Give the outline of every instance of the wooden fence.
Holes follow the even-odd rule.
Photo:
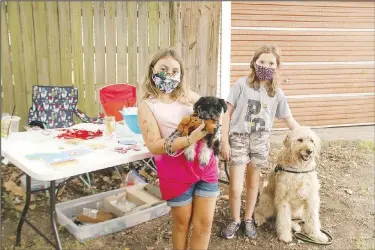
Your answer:
[[[193,89],[201,94],[216,95],[218,47],[221,2],[178,2],[154,1],[150,2],[96,1],[58,1],[32,1],[20,2],[10,1],[1,3],[1,52],[2,112],[10,112],[16,104],[16,114],[22,118],[21,126],[25,125],[32,97],[31,90],[33,85],[72,86],[79,88],[79,102],[78,107],[90,116],[97,116],[99,109],[97,90],[108,84],[121,83],[129,83],[138,87],[138,94],[140,89],[140,83],[150,56],[159,48],[174,47],[180,52],[185,62],[187,81]]]

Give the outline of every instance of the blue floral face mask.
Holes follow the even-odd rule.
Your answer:
[[[175,74],[171,76],[166,76],[168,75],[164,72],[158,72],[160,73],[155,73],[152,75],[152,79],[154,82],[157,88],[162,92],[168,94],[172,92],[178,86],[180,82],[180,74]]]

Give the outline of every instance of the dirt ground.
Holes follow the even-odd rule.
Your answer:
[[[258,239],[251,241],[244,238],[240,232],[233,240],[227,240],[220,238],[220,230],[229,218],[228,191],[228,186],[220,183],[221,195],[217,205],[209,249],[375,249],[374,200],[374,143],[363,141],[332,141],[323,143],[322,156],[318,170],[321,184],[321,211],[320,215],[322,227],[332,235],[334,242],[329,246],[320,246],[295,240],[289,245],[278,241],[274,226],[272,221],[258,229]],[[68,231],[61,227],[59,229],[63,249],[171,249],[171,217],[167,215],[162,217],[114,234],[109,235],[80,244]],[[18,219],[23,206],[22,199],[17,197],[17,192],[22,192],[15,187],[8,186],[8,191],[3,191],[2,200],[2,215],[3,249],[12,249],[15,241]],[[43,232],[48,232],[52,239],[49,223],[47,200],[45,194],[33,195],[32,208],[29,217]],[[122,177],[115,175],[111,170],[94,173],[94,184],[99,191],[105,191],[118,188]],[[53,249],[28,226],[24,224],[22,242],[22,246],[15,249]],[[81,182],[75,180],[62,191],[60,201],[89,195],[88,190],[84,190]],[[18,184],[19,172],[16,168],[8,166],[1,166],[2,184],[7,183],[11,180]],[[279,144],[272,144],[271,163],[275,163],[275,155],[279,147]],[[262,178],[266,177],[267,171],[265,171]]]

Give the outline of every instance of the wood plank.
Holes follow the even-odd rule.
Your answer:
[[[292,73],[298,75],[325,74],[334,74],[355,73],[367,73],[365,74],[371,73],[375,71],[374,64],[342,64],[320,65],[288,65],[282,64],[278,71],[279,73],[281,72]],[[249,66],[245,65],[231,65],[231,72],[240,71],[244,71],[248,70]]]
[[[373,86],[354,86],[350,88],[348,87],[342,86],[344,87],[339,86],[341,87],[331,88],[327,88],[305,89],[288,89],[284,88],[284,91],[287,96],[300,95],[321,94],[336,94],[355,93],[371,93],[375,91],[375,87]]]
[[[47,28],[47,24],[46,20],[47,18],[46,11],[45,2],[41,2],[37,1],[38,2],[32,2],[33,6],[34,26],[34,31],[38,34],[35,38],[36,52],[37,68],[38,78],[38,83],[36,84],[43,85],[49,85],[54,84],[50,82],[49,65],[49,56],[48,47]]]
[[[197,53],[198,53],[196,62],[197,68],[196,81],[197,79],[196,87],[197,91],[202,95],[216,95],[217,77],[217,69],[218,41],[219,27],[218,22],[220,14],[220,9],[221,5],[216,2],[202,2],[199,6],[199,19],[197,29],[198,29],[197,40]],[[207,37],[206,40],[202,38]]]
[[[306,61],[313,62],[346,62],[367,61],[374,61],[375,59],[375,55],[371,55],[366,56],[362,56],[340,55],[335,55],[319,56],[321,55],[315,56],[309,56],[308,58],[305,56],[290,56],[284,59],[285,62],[308,62]],[[231,59],[232,63],[248,63],[252,60],[252,56],[231,56]]]
[[[283,49],[281,53],[281,57],[292,56],[335,56],[340,55],[359,56],[363,56],[367,58],[370,54],[368,50],[347,51],[341,50],[337,51],[337,50],[326,51],[312,50],[314,49],[303,51],[286,51]],[[231,54],[233,56],[252,56],[254,55],[256,50],[245,50],[245,49],[241,51],[237,50],[232,51]],[[370,57],[368,58],[371,58],[371,54]]]
[[[85,112],[88,116],[93,117],[98,117],[98,105],[96,105],[95,94],[95,87],[94,74],[95,76],[94,67],[94,34],[93,11],[93,3],[90,1],[85,1],[82,3],[83,27],[83,40],[84,44],[83,48],[84,54],[84,78],[85,100],[84,99],[85,107]]]
[[[322,19],[317,18],[314,22],[306,20],[307,21],[302,21],[297,18],[290,18],[292,19],[287,21],[273,20],[275,21],[267,20],[231,20],[232,27],[272,27],[295,28],[340,28],[355,29],[359,27],[362,29],[375,29],[375,25],[372,21],[367,22],[363,21],[364,22],[347,22],[345,19],[341,20],[337,20],[328,22]]]
[[[182,28],[181,9],[181,5],[180,1],[173,1],[171,5],[170,6],[170,16],[171,20],[170,27],[170,39],[171,47],[174,47],[177,52],[181,55],[182,53]]]
[[[70,11],[70,3],[66,2],[58,1],[59,27],[60,57],[61,71],[60,69],[61,75],[61,84],[64,86],[69,86],[73,85],[72,78],[72,55],[71,46]]]
[[[141,31],[146,31],[144,32],[139,32],[138,37],[138,78],[137,76],[139,86],[137,90],[137,95],[139,96],[143,96],[142,89],[141,87],[143,83],[143,79],[146,73],[146,69],[148,62],[148,31],[148,17],[148,7],[147,2],[139,2],[138,5],[138,30]]]
[[[319,7],[340,7],[361,8],[370,8],[374,9],[375,5],[373,1],[363,1],[359,2],[353,1],[340,1],[342,2],[334,1],[235,1],[231,3],[234,4],[249,5],[251,6],[255,4],[256,5],[264,5],[269,6],[267,5],[278,6],[301,6],[308,7],[312,6]]]
[[[48,1],[46,4],[47,28],[47,34],[48,54],[49,70],[49,74],[50,84],[56,86],[62,86],[60,67],[61,68],[60,52],[59,39],[60,39],[59,34],[58,11],[57,6],[57,2]]]
[[[157,1],[149,1],[148,4],[148,9],[149,15],[148,19],[149,35],[149,56],[151,57],[159,48],[159,2]]]
[[[374,17],[375,15],[374,11],[368,10],[362,8],[356,9],[352,8],[343,10],[340,7],[339,9],[335,8],[328,8],[310,7],[307,8],[303,7],[297,7],[293,8],[280,6],[270,9],[269,7],[265,7],[260,5],[254,6],[232,5],[231,16],[240,15],[255,15],[253,16],[262,15],[277,15],[286,16],[309,16],[332,17],[346,17],[350,18],[357,17],[363,17],[365,18]]]
[[[70,2],[71,24],[72,51],[72,59],[73,63],[72,66],[74,81],[73,80],[74,85],[78,90],[78,108],[83,112],[85,112],[84,93],[84,88],[83,79],[84,75],[83,68],[83,62],[82,39],[82,33],[81,14],[82,2]]]
[[[334,17],[328,16],[330,17],[316,16],[302,16],[284,15],[286,16],[280,15],[275,16],[257,15],[249,15],[237,14],[231,16],[232,21],[238,20],[251,22],[258,21],[284,22],[305,22],[309,23],[320,22],[327,22],[325,23],[331,22],[335,23],[340,22],[350,23],[354,24],[359,23],[365,23],[369,27],[373,27],[373,17],[350,17],[352,18],[344,17]]]
[[[116,3],[112,1],[106,1],[105,4],[105,13],[106,35],[106,84],[113,84],[117,82],[116,77],[116,19],[115,15],[116,15],[115,9],[116,7]]]
[[[375,14],[371,8],[337,7],[327,7],[305,6],[272,6],[272,7],[265,5],[259,5],[255,4],[251,5],[239,5],[232,2],[231,7],[232,13],[236,14],[236,12],[240,11],[244,11],[247,13],[254,11],[256,11],[255,13],[259,15],[260,14],[268,15],[271,12],[278,12],[284,14],[305,15],[314,15],[315,13],[318,15],[328,15],[330,14],[339,16],[343,15],[358,16],[371,16],[375,15]]]
[[[23,56],[21,34],[21,27],[19,7],[19,2],[7,2],[8,24],[10,35],[10,48],[12,64],[12,71],[13,75],[15,108],[15,115],[21,117],[20,124],[20,131],[23,131],[28,119],[28,110],[27,103],[24,101],[27,99],[26,95],[25,76],[24,71]]]
[[[32,86],[38,83],[36,58],[35,49],[35,39],[33,21],[33,17],[32,6],[31,2],[20,2],[20,15],[22,31],[21,33],[21,37],[23,45],[23,56],[22,60],[24,64],[25,70],[25,79],[28,79],[25,81],[26,89],[26,97],[27,107],[31,107],[32,103]]]
[[[366,105],[371,104],[371,105],[375,104],[375,96],[357,96],[345,97],[347,96],[328,97],[323,96],[319,98],[313,98],[313,97],[301,99],[291,98],[287,98],[289,104],[291,108],[306,108],[306,103],[309,103],[308,107],[314,107],[312,108],[321,107],[340,107],[345,108],[348,106],[357,107],[360,105]]]
[[[337,40],[344,42],[374,42],[375,40],[374,36],[375,32],[335,32],[299,31],[276,31],[270,30],[266,31],[250,30],[232,30],[231,33],[232,34],[231,39],[233,41],[269,41],[274,42],[278,41],[305,42],[337,42]]]
[[[338,118],[327,120],[320,120],[316,119],[308,120],[298,121],[300,125],[305,126],[313,127],[328,126],[350,125],[357,124],[365,123],[374,124],[374,117],[364,117],[360,118],[348,118],[338,119]],[[280,121],[275,121],[274,126],[274,128],[286,128],[286,126]]]
[[[127,41],[128,34],[127,25],[128,21],[127,20],[127,2],[116,2],[117,27],[117,66],[118,70],[117,73],[118,83],[128,83],[128,61],[127,56],[128,52]]]
[[[15,104],[14,88],[13,84],[12,73],[12,68],[10,50],[8,32],[8,22],[6,18],[6,7],[5,2],[0,2],[1,20],[1,66],[2,100],[1,106],[2,108],[2,112],[11,114],[12,111]]]
[[[311,47],[315,45],[316,47],[316,44],[309,42],[300,42],[296,43],[288,41],[279,41],[276,43],[271,44],[280,48],[281,48],[282,51],[284,47]],[[261,47],[265,43],[262,41],[232,41],[232,47],[252,47],[257,48]],[[353,46],[353,42],[344,42],[338,41],[334,43],[330,42],[326,42],[322,41],[324,42],[319,42],[319,47],[339,48],[344,47],[348,47]],[[373,48],[374,44],[370,42],[356,42],[356,48],[358,49],[363,47],[367,47],[369,49]]]
[[[137,76],[137,21],[137,2],[127,2],[128,6],[127,10],[128,12],[128,80],[129,84],[131,84],[138,87]]]
[[[103,1],[94,1],[94,23],[95,45],[95,65],[94,63],[95,71],[95,97],[97,104],[99,101],[98,90],[102,87],[104,87],[106,83],[105,62],[105,40],[104,13],[105,7]]]
[[[169,19],[170,21],[169,12],[169,6],[170,2],[164,1],[159,1],[159,7],[160,17],[159,21],[160,33],[160,48],[168,48],[169,46]]]
[[[182,8],[181,12],[183,13],[183,33],[182,56],[185,63],[185,73],[184,80],[189,87],[194,91],[196,91],[200,94],[196,86],[195,74],[195,70],[197,66],[195,60],[197,59],[196,48],[197,39],[196,36],[196,28],[198,20],[197,13],[194,11],[197,6],[197,2],[182,2]]]

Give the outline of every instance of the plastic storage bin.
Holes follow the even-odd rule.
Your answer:
[[[120,231],[159,217],[169,213],[171,207],[168,207],[166,202],[159,203],[144,210],[127,215],[110,220],[94,224],[78,226],[71,220],[82,212],[83,208],[99,209],[104,210],[104,202],[105,198],[114,195],[125,192],[127,188],[122,188],[120,189],[114,190],[81,198],[74,200],[56,204],[56,213],[59,224],[66,228],[69,232],[73,234],[78,241],[83,242],[90,239],[99,237]]]

